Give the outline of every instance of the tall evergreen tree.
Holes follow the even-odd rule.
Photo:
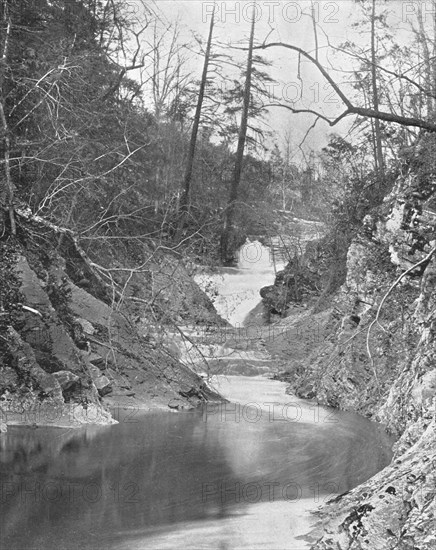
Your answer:
[[[223,230],[221,238],[221,256],[223,263],[229,263],[233,261],[236,236],[237,231],[235,225],[235,219],[239,187],[242,171],[244,151],[247,133],[249,109],[250,105],[251,87],[253,64],[253,51],[255,27],[256,9],[255,3],[253,7],[248,51],[246,69],[246,75],[244,91],[243,104],[234,169],[231,185],[228,205],[225,213]]]

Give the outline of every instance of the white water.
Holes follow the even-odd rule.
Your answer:
[[[324,229],[324,223],[293,218],[292,228],[289,235],[278,235],[270,238],[272,249],[262,245],[259,241],[247,239],[246,243],[239,249],[237,267],[233,268],[219,268],[214,271],[199,273],[194,278],[197,283],[213,302],[218,314],[235,327],[243,326],[246,316],[262,301],[259,292],[262,287],[268,286],[274,283],[276,272],[282,270],[291,257],[304,252],[307,243],[322,236]]]
[[[195,280],[212,300],[219,315],[230,322],[235,327],[243,326],[243,323],[249,312],[261,302],[260,288],[274,284],[275,274],[274,263],[269,248],[265,247],[258,241],[248,241],[239,249],[237,268],[220,268],[218,272],[208,273],[202,273],[195,276]],[[284,268],[284,261],[279,261],[276,265],[277,272]]]

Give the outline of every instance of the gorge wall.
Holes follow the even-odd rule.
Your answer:
[[[381,206],[375,209],[365,218],[363,229],[348,249],[346,281],[331,300],[328,309],[312,316],[318,320],[321,336],[311,347],[310,351],[287,363],[284,378],[290,382],[290,391],[303,398],[316,398],[320,403],[357,412],[385,424],[390,432],[398,437],[392,463],[374,477],[348,493],[333,500],[319,514],[317,527],[311,535],[312,550],[351,549],[410,549],[429,550],[436,546],[435,493],[436,442],[435,433],[436,371],[436,257],[436,213],[434,195],[436,188],[435,158],[429,151],[434,144],[432,140],[423,140],[412,152],[402,174]]]
[[[86,256],[69,233],[58,233],[55,227],[20,216],[17,239],[4,237],[0,243],[1,266],[0,357],[0,429],[5,432],[8,424],[57,425],[77,426],[86,423],[113,423],[108,407],[168,408],[177,409],[192,408],[204,401],[217,398],[188,366],[180,362],[178,355],[172,348],[161,341],[166,329],[176,323],[221,322],[207,297],[194,283],[180,262],[174,256],[143,251],[149,259],[142,268],[122,268],[134,262],[133,258],[119,258],[117,264],[107,257],[103,259],[112,269],[105,269]]]

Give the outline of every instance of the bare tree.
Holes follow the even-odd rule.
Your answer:
[[[178,23],[163,30],[159,21],[155,20],[153,28],[153,34],[151,42],[149,43],[151,63],[144,68],[142,78],[151,83],[151,92],[154,114],[157,121],[161,121],[168,110],[171,103],[189,83],[191,75],[183,69],[186,63],[186,58],[183,53],[184,45],[180,43],[180,32]]]
[[[433,120],[436,109],[436,14],[433,19],[433,37],[428,36],[425,23],[426,17],[423,15],[423,6],[418,4],[416,14],[418,28],[412,25],[413,30],[417,39],[423,59],[423,65],[424,71],[421,71],[423,77],[429,88],[430,93],[426,94],[426,98],[427,116]],[[434,15],[436,8],[436,1],[432,0],[431,4]],[[427,9],[425,5],[424,9]]]
[[[253,56],[256,8],[255,3],[253,7],[249,43],[246,70],[246,75],[243,100],[243,107],[239,132],[235,163],[228,205],[225,214],[223,231],[221,237],[221,259],[225,264],[233,260],[234,253],[232,239],[236,230],[234,226],[239,187],[241,177],[244,151],[246,141],[251,92],[251,83],[253,67]]]
[[[190,190],[195,152],[199,127],[207,80],[210,58],[215,16],[215,10],[214,8],[212,15],[209,28],[209,34],[204,58],[204,62],[202,75],[197,102],[193,125],[191,134],[190,143],[187,160],[180,206],[182,213],[189,210],[190,194]]]

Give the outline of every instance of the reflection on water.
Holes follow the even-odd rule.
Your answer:
[[[381,469],[390,459],[390,442],[379,427],[353,414],[336,413],[332,423],[326,411],[316,417],[309,404],[298,401],[305,413],[296,421],[283,419],[267,414],[261,399],[278,407],[289,399],[282,384],[264,379],[235,378],[231,380],[223,378],[217,382],[222,392],[240,402],[226,404],[225,409],[209,408],[186,414],[159,413],[140,416],[134,412],[122,412],[118,426],[84,428],[79,431],[49,428],[11,428],[1,441],[1,549],[174,549],[178,548],[201,549],[305,548],[304,543],[294,537],[307,530],[308,514],[305,510],[349,489]],[[249,408],[242,404],[246,397],[253,403]]]

